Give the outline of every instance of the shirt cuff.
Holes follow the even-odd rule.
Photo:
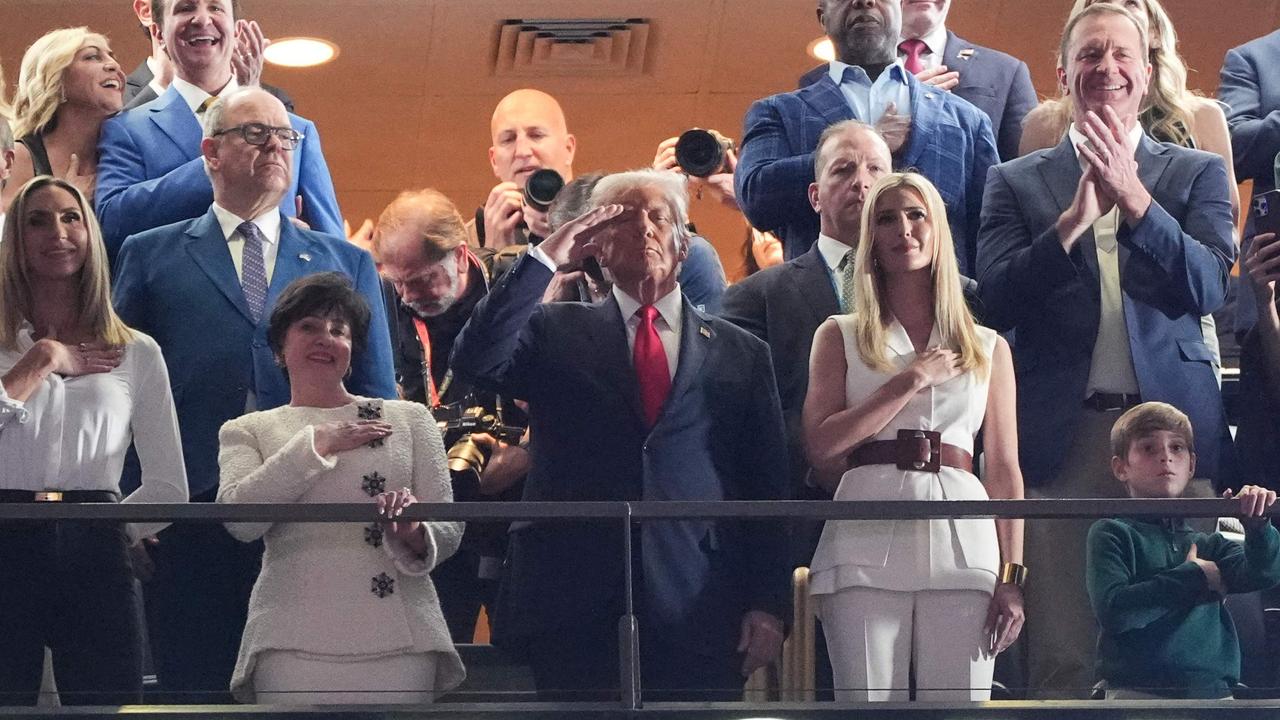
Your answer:
[[[533,246],[528,251],[528,255],[532,257],[548,268],[554,273],[558,270],[557,266],[547,254],[538,246]]]
[[[24,403],[10,397],[7,393],[2,382],[0,382],[0,427],[14,420],[21,424],[25,424],[29,419],[29,413],[26,409]]]

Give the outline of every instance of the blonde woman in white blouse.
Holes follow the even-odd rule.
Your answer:
[[[99,228],[84,197],[72,184],[45,176],[35,178],[19,189],[6,215],[0,251],[0,502],[119,502],[119,479],[127,448],[134,442],[141,462],[142,484],[124,502],[186,502],[188,495],[181,445],[167,371],[158,347],[151,338],[124,325],[111,309],[106,255]],[[50,647],[62,704],[116,705],[140,701],[142,666],[138,608],[127,545],[158,531],[164,524],[132,525],[110,522],[33,521],[0,523],[0,704],[35,705],[40,684],[44,647]]]
[[[417,403],[362,398],[349,394],[342,383],[369,325],[370,311],[364,300],[340,273],[321,273],[296,280],[281,293],[271,317],[267,340],[291,383],[290,405],[230,420],[221,430],[219,502],[376,503],[385,520],[368,525],[313,523],[228,525],[231,534],[244,541],[265,537],[262,571],[252,593],[248,619],[230,689],[244,702],[291,704],[426,703],[460,683],[466,673],[450,639],[429,572],[458,549],[463,523],[392,521],[413,501],[446,502],[453,498],[441,435],[427,408]]]

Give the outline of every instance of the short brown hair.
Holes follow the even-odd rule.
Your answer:
[[[1085,8],[1080,12],[1069,19],[1064,29],[1060,43],[1059,66],[1065,70],[1068,65],[1068,53],[1072,36],[1076,27],[1087,18],[1106,13],[1120,15],[1131,21],[1139,33],[1140,47],[1140,56],[1143,60],[1144,65],[1149,63],[1149,43],[1147,23],[1122,6],[1104,2],[1099,2]]]
[[[346,321],[351,334],[353,355],[363,352],[371,319],[370,307],[364,296],[355,290],[350,279],[342,273],[330,271],[303,276],[289,284],[281,293],[270,316],[267,337],[269,347],[277,357],[282,353],[284,341],[289,327],[299,320],[313,316],[337,316]]]
[[[1135,441],[1159,431],[1167,431],[1183,437],[1189,446],[1194,446],[1193,427],[1187,415],[1171,404],[1151,401],[1142,403],[1124,412],[1113,425],[1110,436],[1112,451],[1115,457],[1126,458],[1130,448]]]
[[[849,119],[838,122],[827,127],[820,135],[814,154],[814,179],[819,179],[830,161],[827,146],[836,139],[847,132],[855,130],[861,130],[869,132],[880,138],[879,132],[870,124],[854,119]]]
[[[384,210],[379,217],[372,240],[374,255],[380,257],[385,240],[385,234],[411,225],[418,230],[423,242],[422,248],[425,259],[431,263],[438,262],[467,241],[467,231],[461,216],[453,202],[441,192],[432,189],[401,192]]]

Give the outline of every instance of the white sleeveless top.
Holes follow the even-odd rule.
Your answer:
[[[938,589],[993,591],[999,564],[999,549],[993,519],[937,519],[933,520],[883,520],[827,521],[811,565],[811,595],[822,595],[857,586],[899,591]],[[989,373],[966,372],[943,384],[918,392],[872,440],[894,440],[900,429],[921,429],[941,432],[941,441],[973,453],[974,439],[983,422],[987,402]],[[943,465],[938,473],[898,469],[895,465],[869,465],[846,470],[834,495],[837,501],[923,500],[985,500],[989,497],[976,475]],[[856,407],[915,359],[916,353],[906,331],[896,319],[887,330],[887,355],[894,370],[885,373],[866,367],[857,350],[852,315],[833,316],[843,335],[847,365],[846,407]],[[997,334],[986,327],[976,328],[986,356],[993,357]],[[935,326],[928,345],[938,345],[938,331]]]

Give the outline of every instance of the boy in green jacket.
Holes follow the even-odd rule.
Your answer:
[[[1247,533],[1243,546],[1216,533],[1210,535],[1194,531],[1181,519],[1102,518],[1089,529],[1086,584],[1100,628],[1098,672],[1108,685],[1107,698],[1228,698],[1240,675],[1240,649],[1234,626],[1222,598],[1228,593],[1247,593],[1280,584],[1280,535],[1264,515],[1276,499],[1276,493],[1256,486],[1245,486],[1236,497]],[[1195,472],[1193,432],[1188,416],[1167,403],[1146,402],[1128,410],[1117,420],[1111,432],[1113,473],[1133,498],[1178,498]]]

